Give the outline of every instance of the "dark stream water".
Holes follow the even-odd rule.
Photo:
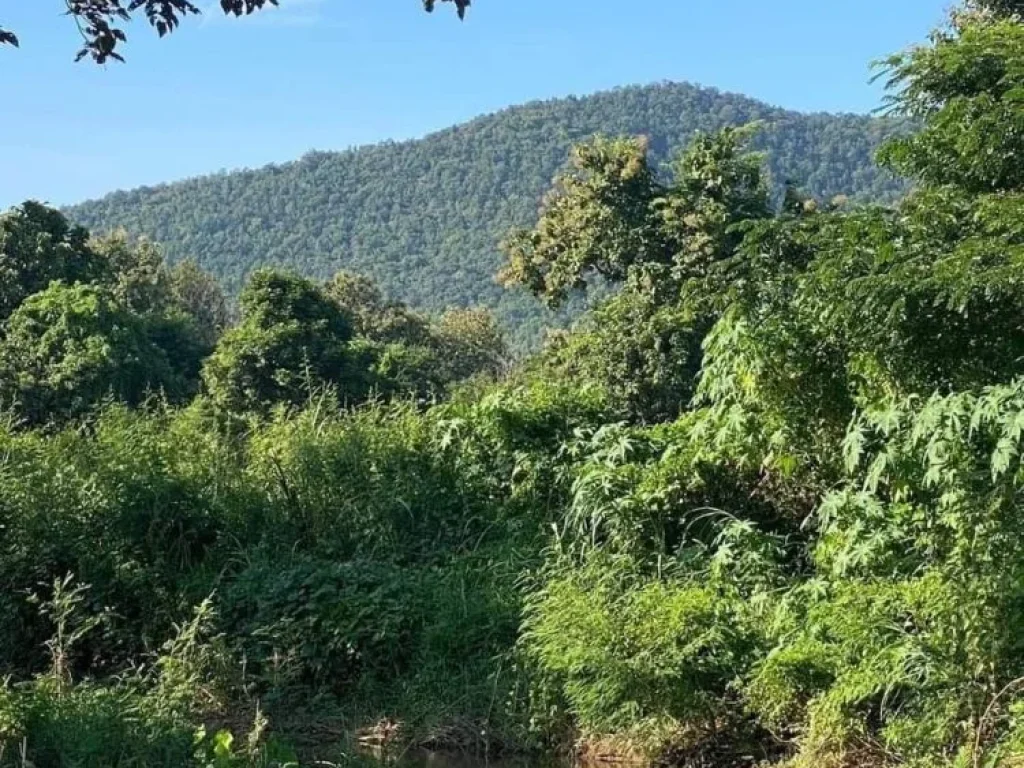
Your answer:
[[[361,757],[367,761],[367,765],[382,768],[574,768],[572,762],[555,756],[512,757],[490,757],[486,755],[469,752],[436,752],[419,749],[384,758],[374,751],[370,750],[361,751]]]

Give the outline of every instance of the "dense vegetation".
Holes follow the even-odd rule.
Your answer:
[[[19,424],[61,423],[87,415],[108,398],[132,406],[157,397],[169,404],[185,404],[203,389],[212,402],[233,413],[265,413],[277,404],[302,404],[326,385],[345,403],[353,404],[377,397],[405,396],[426,399],[441,395],[451,384],[481,374],[495,375],[504,367],[507,356],[504,337],[486,310],[450,310],[435,321],[385,299],[371,280],[341,271],[323,286],[292,274],[266,269],[255,271],[241,295],[239,322],[231,328],[229,307],[216,281],[190,260],[168,268],[158,248],[144,240],[132,242],[122,232],[94,241],[83,228],[69,225],[61,213],[31,201],[0,217],[0,322],[0,400]]]
[[[297,162],[118,193],[69,209],[68,216],[98,232],[120,227],[164,244],[170,262],[191,257],[222,281],[230,295],[237,294],[250,271],[261,265],[280,265],[323,280],[342,268],[372,277],[386,293],[426,312],[482,304],[494,310],[519,349],[536,344],[544,326],[558,321],[521,291],[503,291],[492,279],[501,262],[497,245],[511,227],[528,226],[536,216],[538,201],[574,144],[598,132],[614,135],[647,135],[654,162],[660,165],[697,133],[760,120],[766,124],[753,143],[766,153],[776,195],[789,179],[822,200],[841,195],[876,201],[892,200],[903,188],[892,175],[875,167],[871,159],[878,144],[898,126],[891,121],[858,116],[793,113],[746,98],[683,84],[625,88],[588,97],[534,103],[500,112],[416,141],[385,144],[338,153],[312,152]]]
[[[510,233],[501,278],[556,306],[595,278],[620,287],[575,329],[554,337],[541,353],[509,372],[495,365],[501,335],[482,311],[432,321],[384,298],[371,280],[343,273],[325,284],[265,269],[247,281],[234,323],[198,267],[167,269],[152,246],[119,236],[95,242],[51,210],[29,204],[0,218],[3,323],[0,377],[7,407],[0,444],[0,766],[268,766],[345,757],[347,732],[391,742],[499,751],[575,746],[589,752],[713,766],[1008,768],[1024,761],[1024,525],[1021,513],[1024,429],[1024,29],[1017,4],[979,2],[960,9],[929,44],[888,61],[894,107],[924,127],[885,144],[879,161],[913,180],[914,191],[894,205],[836,205],[791,187],[776,201],[750,145],[755,129],[732,129],[696,137],[663,177],[645,139],[597,138],[577,146],[532,227]]]

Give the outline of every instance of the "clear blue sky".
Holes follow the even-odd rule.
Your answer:
[[[431,16],[421,12],[419,0],[282,0],[282,7],[243,21],[225,19],[213,9],[160,42],[141,19],[130,25],[125,64],[97,65],[72,61],[80,41],[71,19],[61,16],[62,0],[0,0],[0,24],[20,34],[22,49],[0,49],[0,208],[30,197],[64,205],[116,189],[292,159],[311,149],[339,149],[380,140],[414,137],[505,106],[532,99],[586,93],[619,85],[666,80],[684,80],[747,94],[791,109],[865,112],[879,105],[879,87],[869,85],[869,61],[919,41],[942,19],[947,0],[643,0],[477,0],[463,24],[445,4]]]

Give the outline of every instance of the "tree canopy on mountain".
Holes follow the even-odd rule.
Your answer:
[[[241,316],[202,364],[205,390],[187,404],[172,401],[180,355],[167,341],[174,298],[160,287],[190,286],[183,307],[199,306],[211,283],[186,267],[187,279],[168,279],[152,243],[118,234],[96,240],[45,207],[27,205],[0,218],[0,269],[29,286],[4,297],[11,314],[0,325],[0,401],[16,403],[0,417],[0,768],[118,765],[259,768],[344,761],[353,739],[390,731],[388,749],[599,757],[646,765],[800,768],[1009,768],[1024,765],[1024,103],[1024,25],[1011,4],[974,2],[955,10],[949,24],[887,64],[893,107],[921,128],[885,142],[881,166],[906,174],[912,187],[892,204],[853,204],[808,193],[793,176],[774,184],[756,151],[757,127],[712,129],[690,140],[666,169],[649,137],[587,137],[549,187],[540,211],[506,238],[503,281],[555,306],[597,281],[605,294],[571,331],[557,331],[537,356],[434,397],[433,387],[458,371],[493,373],[503,341],[488,313],[461,309],[430,318],[393,299],[366,277],[345,271],[324,282],[280,269],[256,268],[242,291]],[[216,326],[220,306],[194,319]],[[166,400],[137,396],[159,386]]]
[[[772,200],[780,202],[787,182],[823,201],[842,194],[856,201],[892,201],[903,193],[905,185],[873,163],[874,152],[884,139],[903,128],[902,120],[849,115],[803,114],[772,107],[752,99],[685,84],[665,83],[522,105],[413,141],[381,144],[342,152],[313,152],[294,162],[117,193],[68,209],[69,218],[98,232],[121,227],[161,243],[170,262],[191,258],[221,280],[228,294],[237,296],[248,274],[259,266],[280,266],[323,281],[341,269],[371,277],[389,298],[398,299],[419,310],[439,312],[450,306],[485,305],[494,311],[519,349],[535,344],[547,325],[562,325],[582,307],[576,294],[559,313],[548,312],[524,291],[505,291],[492,279],[502,261],[498,246],[510,229],[532,225],[544,191],[569,158],[571,147],[597,134],[646,136],[652,174],[662,183],[672,175],[669,158],[699,133],[758,121],[762,125],[751,141],[752,149],[765,153]]]

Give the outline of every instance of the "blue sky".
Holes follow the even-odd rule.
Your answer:
[[[128,27],[127,64],[97,65],[72,61],[80,41],[73,23],[61,14],[62,0],[0,0],[0,24],[20,34],[22,48],[0,50],[0,208],[31,197],[62,205],[126,187],[293,159],[312,149],[339,149],[382,140],[414,137],[517,102],[663,80],[684,80],[747,94],[791,109],[865,112],[879,105],[880,89],[869,84],[869,61],[919,41],[943,18],[946,0],[786,0],[776,3],[747,0],[477,0],[463,24],[446,4],[431,16],[421,12],[419,0],[282,0],[282,6],[246,20],[227,20],[213,9],[161,42],[140,19]]]

